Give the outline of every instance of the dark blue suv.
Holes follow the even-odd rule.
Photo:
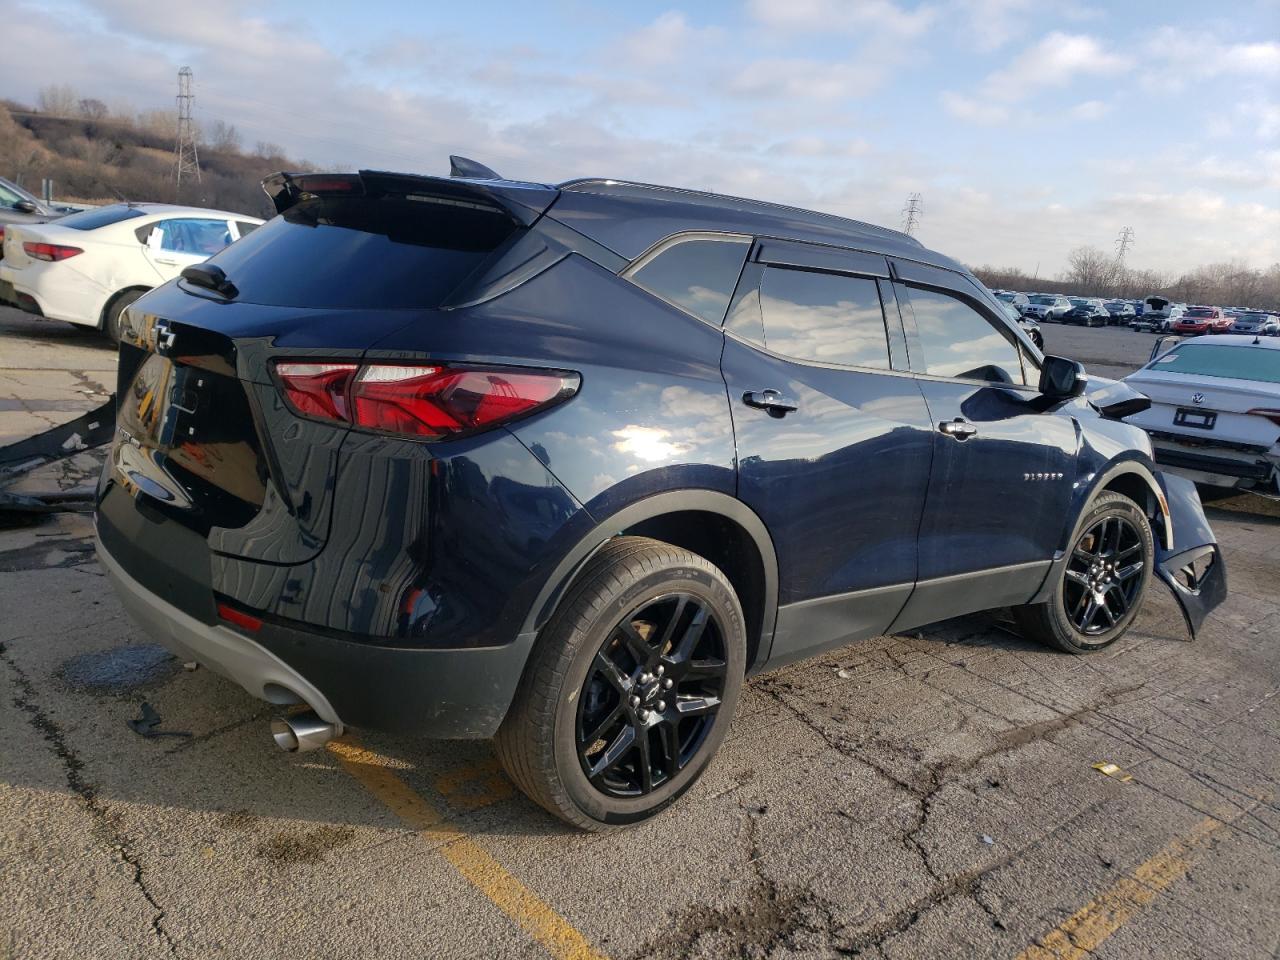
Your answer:
[[[493,737],[509,775],[534,800],[574,825],[597,829],[637,822],[671,804],[698,778],[725,736],[745,677],[855,640],[985,609],[1010,607],[1024,634],[1075,654],[1110,645],[1130,626],[1153,572],[1174,589],[1193,632],[1225,592],[1225,571],[1193,486],[1156,470],[1146,434],[1120,420],[1148,402],[1118,383],[1090,383],[1077,363],[1044,355],[963,266],[894,231],[786,206],[595,178],[552,186],[503,180],[475,163],[455,159],[455,176],[277,174],[264,183],[280,214],[260,229],[132,305],[122,320],[117,437],[99,487],[96,519],[101,560],[128,611],[161,642],[289,710],[272,727],[282,747],[308,750],[351,726],[444,738]]]

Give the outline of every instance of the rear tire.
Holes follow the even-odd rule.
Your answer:
[[[1015,607],[1011,611],[1022,635],[1073,654],[1101,651],[1122,637],[1140,609],[1154,564],[1155,544],[1148,517],[1130,498],[1110,491],[1101,493],[1081,517],[1071,538],[1071,554],[1058,575],[1051,594],[1044,602]]]
[[[125,308],[139,299],[149,291],[135,289],[125,291],[117,295],[108,307],[104,316],[102,329],[112,342],[118,344],[120,340],[119,324],[121,315]]]
[[[649,538],[619,537],[605,544],[583,569],[538,638],[516,697],[495,739],[496,754],[509,776],[527,796],[570,825],[593,831],[616,829],[650,818],[678,800],[703,773],[728,731],[745,673],[746,641],[741,604],[725,575],[709,561],[686,550]]]

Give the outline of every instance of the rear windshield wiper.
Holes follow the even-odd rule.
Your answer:
[[[238,294],[238,289],[232,282],[228,280],[224,271],[216,265],[205,263],[200,263],[185,267],[181,273],[181,278],[196,285],[213,291],[228,299],[234,299]]]

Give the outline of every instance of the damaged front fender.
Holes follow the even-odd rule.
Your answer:
[[[1206,517],[1195,485],[1187,479],[1156,470],[1156,477],[1164,495],[1172,530],[1172,543],[1156,545],[1156,573],[1170,588],[1181,610],[1193,639],[1208,616],[1228,596],[1225,560]]]

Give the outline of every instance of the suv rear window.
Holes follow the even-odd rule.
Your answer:
[[[143,216],[145,211],[122,204],[115,204],[109,206],[87,210],[66,216],[56,221],[58,227],[68,227],[79,230],[91,230]]]
[[[287,307],[347,309],[435,308],[517,230],[513,221],[500,211],[460,204],[393,196],[379,198],[315,197],[299,202],[212,258],[238,290],[237,301]]]

